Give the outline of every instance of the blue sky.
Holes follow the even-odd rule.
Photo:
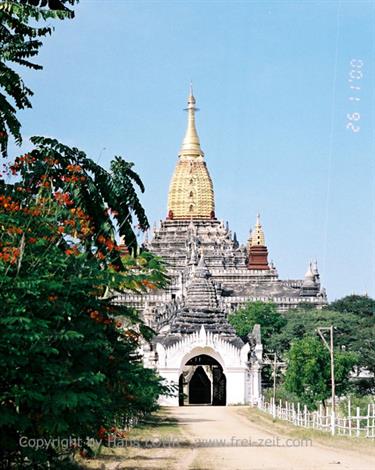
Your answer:
[[[54,35],[47,39],[39,58],[45,70],[24,73],[27,84],[34,90],[33,109],[21,114],[24,136],[47,135],[79,147],[107,167],[112,155],[121,155],[134,162],[147,188],[142,200],[151,222],[165,218],[168,187],[186,125],[185,107],[189,81],[193,81],[198,106],[201,110],[197,118],[198,132],[214,184],[217,217],[227,221],[242,243],[246,241],[257,212],[261,213],[269,250],[282,278],[299,278],[305,273],[308,261],[317,257],[330,300],[353,292],[375,294],[375,219],[374,215],[375,99],[374,90],[375,4],[368,1],[173,1],[81,0],[74,20],[57,23]],[[348,82],[352,59],[363,60],[363,78],[353,80],[360,90],[352,91]],[[347,128],[348,116],[359,112],[359,133]]]

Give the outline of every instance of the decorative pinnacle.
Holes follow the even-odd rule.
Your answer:
[[[179,156],[202,157],[204,156],[204,154],[200,147],[200,142],[198,134],[196,129],[195,122],[195,113],[199,109],[195,107],[196,101],[193,93],[192,82],[190,85],[188,100],[188,105],[186,109],[185,109],[188,113],[188,120],[187,129],[182,144],[180,151]]]
[[[307,271],[305,275],[305,278],[308,279],[314,279],[314,274],[312,268],[312,263],[310,260]]]
[[[250,246],[265,246],[265,238],[261,223],[260,222],[260,214],[258,213],[257,215],[255,227],[250,236]]]
[[[188,110],[191,106],[192,104],[193,106],[197,103],[196,102],[193,92],[193,85],[191,80],[190,83],[189,93],[188,100],[188,108],[185,108],[185,110]],[[193,110],[198,111],[198,109],[196,108]]]

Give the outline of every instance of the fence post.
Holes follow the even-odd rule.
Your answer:
[[[356,409],[356,415],[357,427],[356,436],[359,437],[360,435],[360,409],[358,406]]]
[[[367,415],[367,419],[366,434],[367,439],[370,435],[370,409],[371,405],[369,404],[368,403]]]
[[[321,403],[319,406],[318,423],[317,422],[318,426],[318,429],[322,429],[322,420],[323,408]]]
[[[301,425],[300,424],[300,404],[298,401],[297,406],[297,426]]]
[[[349,396],[348,401],[348,420],[349,432],[349,436],[352,436],[352,424],[351,407],[351,400]]]
[[[304,425],[306,428],[310,426],[307,425],[307,407],[308,406],[304,405]]]
[[[331,434],[334,435],[335,435],[336,419],[335,412],[335,408],[333,405],[331,408]]]

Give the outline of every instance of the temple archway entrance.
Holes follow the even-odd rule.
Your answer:
[[[208,355],[200,354],[187,361],[179,378],[179,405],[201,405],[226,406],[226,378],[222,367],[216,359]]]

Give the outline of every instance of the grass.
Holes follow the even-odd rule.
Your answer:
[[[97,469],[116,468],[117,464],[121,468],[137,469],[146,468],[150,468],[149,465],[155,462],[162,467],[172,467],[175,459],[176,448],[152,447],[152,442],[167,442],[171,439],[180,439],[181,432],[176,419],[172,417],[166,408],[163,408],[145,419],[129,431],[125,441],[126,445],[115,447],[101,447],[99,455],[92,459],[84,459],[80,457],[76,459],[82,469],[91,470]]]
[[[172,435],[176,435],[180,433],[177,420],[170,415],[167,408],[161,408],[158,412],[154,413],[145,419],[132,429],[130,430],[129,434],[129,438],[136,439],[150,439],[156,437],[162,438],[171,436]]]
[[[275,434],[281,434],[301,439],[310,439],[315,442],[330,447],[348,449],[360,452],[364,451],[368,454],[375,455],[375,441],[371,439],[343,436],[333,436],[328,432],[316,430],[309,428],[298,427],[288,422],[273,417],[265,412],[255,408],[244,408],[238,411],[256,426],[259,426],[273,432]]]

